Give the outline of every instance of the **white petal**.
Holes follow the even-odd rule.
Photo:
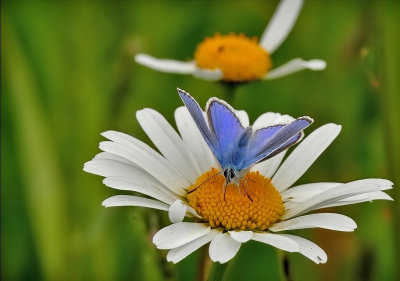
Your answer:
[[[360,194],[373,192],[391,188],[393,183],[387,180],[381,179],[363,179],[365,180],[360,180],[341,185],[318,194],[304,202],[299,203],[294,207],[290,209],[287,209],[285,213],[282,217],[283,221],[284,220],[294,217],[312,210],[322,208],[343,199]]]
[[[111,176],[124,176],[129,177],[137,173],[141,169],[136,165],[128,164],[128,163],[110,159],[98,159],[95,157],[94,159],[85,163],[83,170],[87,172],[106,177]]]
[[[229,231],[230,236],[235,240],[238,242],[243,243],[247,242],[252,238],[253,232],[251,231]]]
[[[243,127],[248,127],[249,125],[249,118],[247,112],[243,110],[235,110],[235,113],[236,115],[239,119]]]
[[[285,150],[273,157],[264,161],[258,163],[254,165],[251,169],[253,171],[258,171],[267,178],[272,178],[273,175],[281,163],[285,155],[287,150]]]
[[[338,186],[342,185],[342,183],[336,183],[323,182],[319,183],[316,183],[300,185],[295,187],[290,188],[281,193],[282,198],[284,202],[286,209],[291,209],[296,206],[298,206],[298,203],[306,201],[312,197],[316,195]],[[376,191],[374,192],[366,193],[353,196],[345,198],[323,206],[323,208],[353,204],[376,200],[388,200],[393,201],[393,199],[387,194],[381,191]]]
[[[126,190],[139,192],[164,202],[170,204],[178,198],[178,196],[169,190],[166,186],[162,184],[156,179],[140,168],[129,163],[110,159],[103,159],[95,157],[95,159],[84,164],[84,171],[107,177],[103,182],[107,186],[121,190]]]
[[[201,79],[209,81],[217,81],[222,79],[223,78],[223,74],[221,70],[219,69],[202,69],[197,67],[196,71],[193,74],[193,76],[198,78]]]
[[[137,119],[141,126],[153,143],[169,162],[173,164],[183,177],[185,177],[189,182],[194,183],[201,172],[192,154],[190,153],[185,144],[176,132],[160,113],[151,109],[138,110],[136,114]]]
[[[225,263],[234,257],[240,248],[241,244],[241,243],[231,238],[231,236],[227,233],[220,233],[213,238],[210,244],[209,250],[209,254],[212,261],[215,262]]]
[[[293,202],[303,202],[316,195],[328,190],[337,186],[342,185],[342,183],[330,182],[320,182],[318,183],[313,183],[300,185],[293,187],[290,188],[286,190],[281,193],[282,199],[283,201],[287,201],[289,200]]]
[[[371,202],[374,200],[386,200],[393,201],[393,198],[392,198],[387,194],[381,191],[375,191],[377,192],[373,192],[362,194],[357,195],[346,198],[327,205],[323,206],[323,208],[331,207],[340,206],[359,203],[366,202],[368,201]]]
[[[201,237],[208,234],[211,228],[204,224],[198,223],[180,222],[168,226],[160,230],[154,235],[153,239],[153,243],[160,249],[170,249],[179,247]]]
[[[106,152],[100,152],[92,159],[95,160],[113,160],[121,162],[132,165],[133,166],[137,167],[137,165],[124,158],[117,155]]]
[[[294,241],[299,245],[299,250],[298,252],[305,256],[313,261],[318,264],[321,263],[326,263],[327,259],[327,256],[325,252],[319,246],[312,242],[303,238],[297,236],[286,234],[282,234],[286,237],[293,240]]]
[[[282,234],[262,233],[253,233],[252,240],[253,240],[264,243],[285,251],[292,252],[298,252],[299,250],[299,246],[296,242]]]
[[[177,199],[177,195],[172,192],[164,185],[159,182],[159,181],[142,169],[128,162],[122,162],[118,160],[108,159],[104,158],[113,154],[104,154],[100,157],[95,156],[94,160],[85,163],[84,170],[88,172],[107,177],[103,182],[107,186],[121,190],[126,190],[139,192],[157,199],[166,203],[170,204]]]
[[[259,116],[254,122],[252,126],[252,127],[254,131],[265,127],[271,126],[275,121],[277,119],[282,116],[280,113],[270,112],[266,112]]]
[[[260,39],[260,44],[265,50],[271,54],[279,47],[286,38],[292,29],[297,19],[303,4],[303,0],[281,0],[276,10],[266,29]]]
[[[187,205],[185,204],[180,200],[177,200],[170,206],[168,214],[171,222],[171,223],[175,223],[182,222],[185,216],[187,209]]]
[[[217,167],[214,156],[206,143],[197,127],[189,113],[186,107],[178,107],[175,112],[175,118],[177,126],[181,136],[189,151],[193,154],[195,159],[197,163],[200,168],[202,174],[211,169],[211,167]]]
[[[192,74],[198,69],[194,61],[189,61],[187,62],[168,59],[159,59],[146,54],[137,54],[135,57],[135,61],[138,63],[150,68],[163,72],[183,74]]]
[[[174,170],[172,165],[164,158],[148,147],[144,150],[138,147],[134,149],[130,147],[125,144],[109,141],[105,141],[100,143],[100,149],[112,153],[122,156],[126,157],[130,161],[136,161],[136,164],[155,178],[161,182],[172,191],[179,196],[183,196],[185,193],[184,189],[191,184],[185,179],[179,176],[177,172]]]
[[[323,228],[332,230],[343,231],[353,231],[357,226],[355,222],[350,218],[346,216],[340,214],[330,213],[317,213],[298,217],[294,218],[274,224],[272,227],[269,227],[270,230],[276,232],[288,230],[298,229],[313,228]]]
[[[162,59],[156,58],[146,54],[137,54],[135,57],[135,61],[140,64],[158,71],[170,73],[183,74],[191,74],[200,79],[214,81],[219,80],[223,77],[223,73],[218,69],[210,70],[212,69],[202,69],[197,67],[195,61],[180,61],[169,59]]]
[[[322,60],[316,59],[314,59],[306,61],[302,59],[298,58],[296,58],[280,66],[269,71],[263,78],[263,79],[270,80],[280,78],[299,71],[306,69],[315,70],[315,71],[322,70],[326,68],[326,62]]]
[[[255,121],[252,127],[254,131],[263,128],[274,125],[281,124],[288,124],[295,120],[294,119],[294,118],[288,115],[282,115],[279,113],[270,112],[266,112],[258,117]]]
[[[178,197],[170,191],[166,187],[156,183],[150,179],[142,178],[139,176],[132,175],[132,177],[108,177],[103,180],[103,182],[106,186],[120,190],[125,190],[137,192],[141,193],[148,196],[152,197],[165,203],[169,205],[173,203]]]
[[[191,183],[180,176],[173,165],[158,153],[144,143],[128,135],[114,131],[108,131],[101,134],[114,142],[100,142],[100,149],[107,152],[118,155],[125,158],[139,166],[154,177],[164,184],[171,190],[181,196],[185,194],[184,188],[187,188]]]
[[[162,210],[164,211],[168,211],[169,207],[170,206],[166,204],[159,201],[140,197],[125,195],[119,195],[111,197],[103,201],[102,205],[105,207],[109,207],[130,206],[135,206],[144,207]]]
[[[363,202],[368,201],[372,202],[374,200],[388,200],[393,201],[393,198],[392,198],[387,194],[381,191],[376,191],[378,192],[374,192],[362,194],[346,198],[340,201],[346,202],[348,201],[355,202],[353,201]]]
[[[170,262],[176,263],[180,261],[198,249],[202,246],[208,243],[220,232],[215,229],[212,229],[208,234],[201,237],[184,245],[181,246],[170,250],[167,255],[167,260]]]
[[[314,131],[299,144],[283,163],[272,179],[272,182],[277,189],[281,192],[286,189],[299,179],[303,174],[338,135],[341,129],[341,126],[334,124],[327,124],[320,127]]]
[[[193,207],[187,206],[187,212],[188,212],[193,215],[193,216],[198,218],[201,219],[203,218],[192,208]]]

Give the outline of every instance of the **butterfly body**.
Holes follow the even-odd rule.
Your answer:
[[[255,130],[250,126],[244,127],[234,110],[230,105],[223,101],[216,98],[211,98],[208,102],[206,107],[207,121],[199,105],[189,94],[182,90],[178,89],[179,94],[207,144],[213,153],[220,165],[227,184],[232,183],[240,184],[240,180],[242,176],[252,165],[270,158],[274,156],[301,140],[304,135],[302,131],[314,121],[309,117],[300,117],[288,124],[279,124],[266,127]]]

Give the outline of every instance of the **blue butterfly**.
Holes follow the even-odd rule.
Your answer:
[[[237,183],[244,173],[253,165],[257,163],[268,159],[276,155],[301,140],[304,134],[303,130],[310,125],[314,120],[309,117],[302,117],[298,118],[289,124],[282,124],[274,125],[253,131],[251,126],[244,128],[232,108],[225,102],[216,98],[211,98],[208,102],[206,107],[207,121],[205,119],[202,110],[194,98],[184,91],[178,88],[178,92],[182,100],[196,124],[202,135],[205,141],[213,153],[220,165],[227,184],[233,182]]]

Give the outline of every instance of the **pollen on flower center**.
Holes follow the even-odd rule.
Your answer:
[[[271,62],[269,54],[258,44],[256,38],[249,39],[242,34],[237,35],[232,33],[232,34],[222,36],[218,34],[211,38],[206,38],[203,42],[199,44],[195,52],[194,57],[197,64],[200,68],[211,69],[220,69],[224,76],[223,81],[242,82],[259,79],[266,74],[271,67]]]
[[[204,222],[208,222],[212,228],[216,228],[221,227],[227,230],[239,229],[244,230],[265,230],[270,225],[278,220],[284,211],[284,206],[280,194],[272,184],[270,179],[263,176],[257,172],[249,172],[241,179],[240,184],[230,184],[226,186],[225,198],[224,199],[223,189],[225,182],[225,177],[218,173],[217,169],[213,168],[198,178],[195,184],[188,189],[187,199],[190,206],[202,217]]]

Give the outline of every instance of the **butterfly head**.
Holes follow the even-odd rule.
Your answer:
[[[228,168],[223,170],[223,174],[226,180],[226,184],[228,184],[234,182],[236,183],[239,178],[239,172],[232,168]]]
[[[223,169],[223,175],[225,178],[225,183],[223,187],[223,191],[224,197],[225,200],[226,189],[227,185],[231,184],[236,185],[237,188],[239,193],[241,194],[241,190],[242,188],[245,192],[247,196],[250,201],[254,201],[253,200],[249,192],[247,187],[248,185],[244,177],[244,173],[245,174],[249,171],[247,170],[239,170],[232,168]]]

